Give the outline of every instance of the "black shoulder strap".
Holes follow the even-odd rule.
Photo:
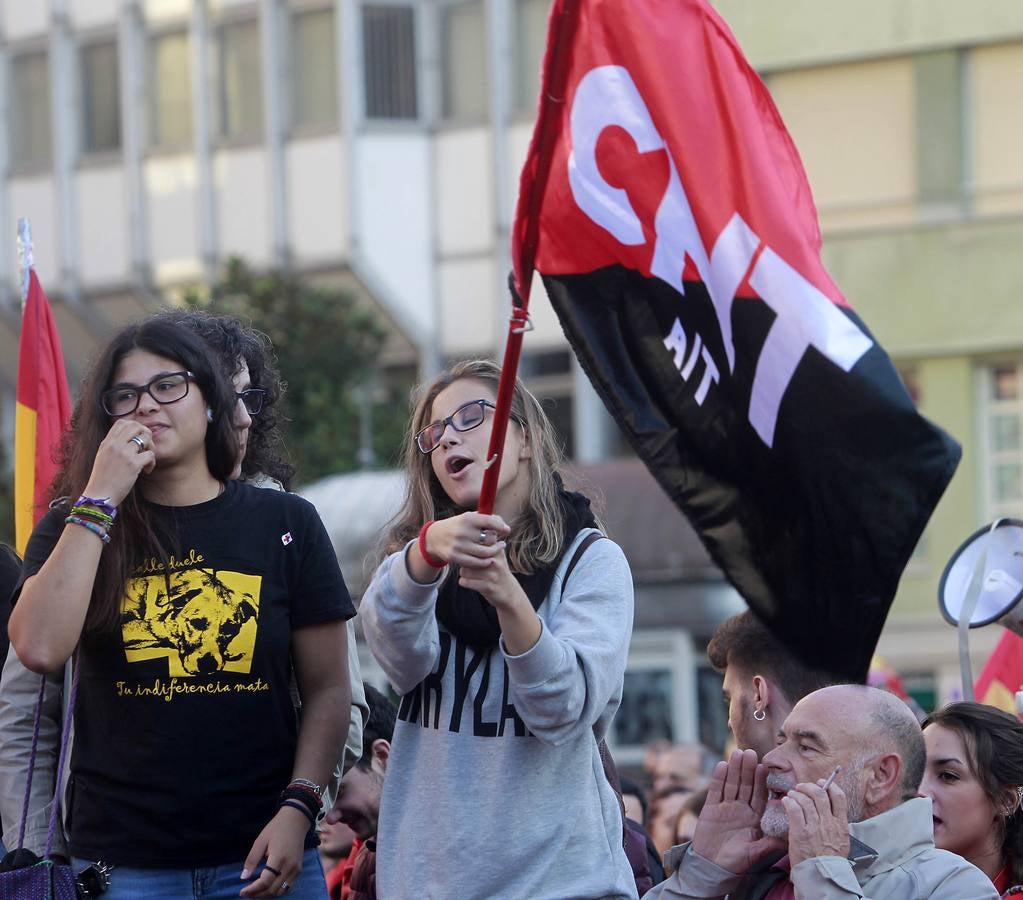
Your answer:
[[[602,539],[606,536],[597,531],[591,531],[577,547],[569,563],[562,580],[562,592],[564,591],[564,587],[567,582],[569,577],[587,548],[598,540]]]
[[[618,798],[621,812],[623,825],[622,844],[625,848],[627,841],[627,826],[625,822],[625,811],[617,768],[606,742],[602,739],[598,743],[598,750],[603,767],[605,776]],[[606,536],[598,531],[591,531],[577,547],[569,563],[562,581],[562,592],[573,570],[588,547]]]

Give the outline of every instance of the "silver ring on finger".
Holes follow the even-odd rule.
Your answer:
[[[290,890],[290,882],[284,881],[281,885],[280,890],[282,894],[287,894]]]
[[[488,532],[485,530],[481,530],[478,538],[477,542],[482,545],[487,545]]]
[[[144,452],[146,448],[145,442],[144,438],[140,435],[136,435],[129,439],[131,443],[133,443],[137,445],[139,453]]]

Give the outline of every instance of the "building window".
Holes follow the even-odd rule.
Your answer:
[[[263,131],[262,73],[259,25],[257,19],[220,24],[216,30],[215,81],[218,137],[227,140],[260,138]]]
[[[983,444],[986,448],[987,463],[986,467],[988,507],[989,517],[1023,516],[1023,401],[1023,363],[1002,363],[986,368],[984,377],[985,405]]]
[[[150,127],[149,144],[155,147],[182,147],[190,145],[192,138],[191,60],[188,34],[182,31],[158,35],[151,38],[149,44],[149,91]]]
[[[670,742],[690,741],[695,737],[696,712],[693,674],[695,669],[690,635],[683,630],[667,628],[655,630],[636,628],[632,634],[626,671],[624,678],[622,702],[607,737],[618,764],[628,766],[641,764],[648,744],[658,739]],[[719,689],[717,704],[721,706]]]
[[[50,87],[47,52],[43,51],[12,56],[10,67],[10,88],[11,126],[8,132],[12,165],[17,168],[31,168],[49,165],[52,159],[50,121]]]
[[[328,9],[295,12],[291,21],[291,50],[292,126],[299,127],[337,124],[337,77],[334,9]]]
[[[487,60],[487,38],[484,7],[480,0],[443,6],[441,17],[442,41],[442,117],[449,120],[468,122],[480,122],[486,118],[489,106]]]
[[[121,142],[119,91],[119,72],[117,46],[115,41],[109,41],[80,47],[82,139],[82,152],[87,153],[99,153],[119,150]]]
[[[673,711],[674,672],[669,668],[653,668],[625,672],[621,707],[614,721],[616,745],[632,746],[641,745],[662,739],[672,742],[675,738]]]
[[[574,413],[573,382],[570,351],[563,349],[551,350],[535,350],[522,353],[518,375],[540,401],[554,429],[558,441],[567,459],[572,459],[574,455]]]
[[[416,68],[415,27],[414,11],[409,6],[363,6],[362,15],[365,100],[365,115],[370,119],[415,119],[418,114]]]
[[[552,0],[517,0],[515,9],[516,17],[516,107],[519,112],[526,114],[536,114],[540,82],[540,71],[546,39],[547,22]]]

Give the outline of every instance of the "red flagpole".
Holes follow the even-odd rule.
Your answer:
[[[494,421],[488,453],[488,467],[485,473],[477,511],[487,514],[492,513],[515,383],[521,354],[523,334],[531,328],[528,313],[528,306],[536,251],[540,212],[537,204],[544,194],[556,132],[550,115],[541,119],[540,128],[535,132],[520,181],[523,185],[533,166],[540,166],[540,177],[533,179],[528,197],[520,193],[512,240],[513,273],[509,277],[512,306],[508,335],[497,394]],[[564,99],[565,76],[567,71],[563,53],[559,52],[569,19],[574,15],[576,3],[572,0],[554,3],[549,18],[547,51],[542,65],[541,94]]]

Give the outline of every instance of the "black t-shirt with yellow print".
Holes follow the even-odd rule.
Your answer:
[[[328,537],[314,506],[298,496],[231,482],[219,498],[191,507],[153,507],[160,529],[177,536],[171,544],[181,549],[164,564],[151,559],[138,568],[127,589],[118,630],[84,635],[80,647],[80,677],[69,795],[71,849],[75,856],[131,866],[195,868],[242,861],[260,831],[276,812],[278,795],[291,778],[298,724],[289,690],[291,632],[304,626],[350,618],[356,614]],[[41,519],[26,549],[23,580],[40,570],[64,528],[65,507],[57,507]]]

